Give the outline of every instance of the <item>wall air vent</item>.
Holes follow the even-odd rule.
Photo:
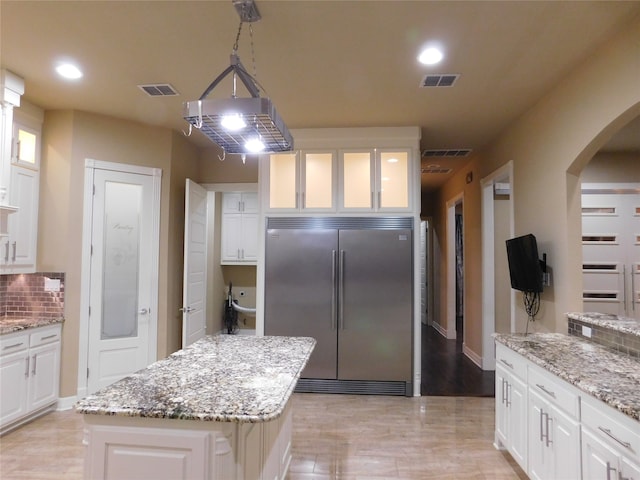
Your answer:
[[[421,80],[420,85],[421,88],[439,87],[452,87],[460,76],[459,74],[428,74]]]
[[[466,157],[471,153],[472,149],[431,149],[429,150],[424,150],[422,153],[422,157]]]
[[[429,166],[421,168],[421,173],[424,174],[448,174],[452,172],[451,168],[442,167],[434,165],[435,166]]]
[[[148,95],[152,97],[163,96],[178,96],[179,94],[173,86],[169,84],[147,84],[143,85],[138,85],[138,87]]]

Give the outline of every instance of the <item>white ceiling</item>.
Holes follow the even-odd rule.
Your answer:
[[[422,130],[421,149],[469,148],[481,150],[612,35],[640,13],[640,1],[280,1],[256,0],[263,20],[252,24],[257,76],[289,128],[419,125]],[[78,109],[164,126],[178,131],[187,128],[182,116],[182,102],[198,99],[210,82],[227,67],[240,20],[230,0],[206,1],[0,1],[1,65],[26,79],[25,99],[46,109]],[[58,79],[52,67],[64,57],[75,60],[84,69],[84,79],[71,83]],[[425,67],[415,60],[421,47],[432,40],[441,43],[446,59],[437,66]],[[423,89],[417,86],[426,73],[453,73],[461,75],[453,88]],[[181,93],[178,97],[148,98],[136,85],[149,83],[170,83]],[[253,73],[249,24],[244,24],[238,52],[246,68]],[[469,159],[429,158],[422,162],[458,168]],[[225,81],[213,91],[209,98],[231,96],[231,85]],[[434,188],[448,176],[423,176],[424,188]],[[200,145],[211,145],[200,133],[190,137]]]

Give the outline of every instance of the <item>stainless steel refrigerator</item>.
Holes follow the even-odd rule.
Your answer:
[[[265,335],[311,336],[317,340],[316,347],[298,385],[300,390],[354,393],[411,394],[412,363],[413,261],[412,247],[413,221],[411,217],[378,218],[342,217],[280,217],[267,219],[265,262]]]

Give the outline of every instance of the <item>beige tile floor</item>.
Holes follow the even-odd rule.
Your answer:
[[[372,396],[293,394],[294,414],[293,457],[288,480],[314,480],[337,479],[353,480],[410,479],[522,479],[527,478],[509,456],[493,449],[494,398],[426,397],[415,398]],[[52,413],[0,438],[0,480],[22,479],[39,480],[62,479],[67,480],[82,479],[82,423],[80,415],[68,411]]]

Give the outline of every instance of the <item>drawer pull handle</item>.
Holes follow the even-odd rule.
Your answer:
[[[513,364],[510,363],[503,359],[500,359],[501,363],[502,363],[511,369],[514,369]]]
[[[555,400],[556,396],[555,393],[545,388],[544,385],[538,384],[536,384],[536,386],[548,395],[554,398]]]
[[[6,346],[5,347],[4,345],[3,350],[5,350],[13,348],[24,345],[24,342],[21,342]]]
[[[615,441],[624,447],[630,450],[631,448],[631,443],[629,442],[623,441],[619,439],[612,433],[610,429],[599,426],[598,429]]]
[[[41,341],[47,340],[53,338],[57,336],[57,334],[53,334],[46,336],[41,339]]]

